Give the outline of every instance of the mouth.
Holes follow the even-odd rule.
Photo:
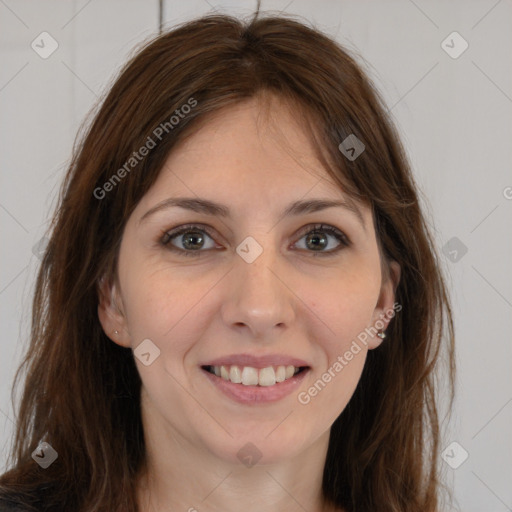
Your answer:
[[[202,365],[201,369],[218,378],[233,384],[238,384],[243,386],[260,387],[267,387],[278,386],[300,374],[307,372],[310,368],[307,366],[302,366],[298,367],[291,365],[268,366],[263,368],[257,368],[249,366],[231,365]]]
[[[200,365],[200,370],[213,387],[229,399],[246,406],[263,406],[267,404],[275,403],[292,395],[296,392],[312,369],[308,366],[298,366],[286,365],[270,366],[267,362],[259,368],[239,365]]]

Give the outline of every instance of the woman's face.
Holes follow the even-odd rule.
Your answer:
[[[135,349],[135,359],[142,382],[142,409],[146,429],[212,456],[239,464],[251,456],[263,464],[288,459],[313,446],[343,411],[358,384],[368,350],[378,346],[381,339],[370,335],[365,344],[357,338],[368,327],[388,325],[400,269],[393,264],[394,281],[383,282],[371,211],[359,204],[362,219],[343,206],[308,208],[299,206],[310,201],[342,201],[344,196],[315,158],[310,142],[283,102],[272,102],[271,119],[261,115],[257,98],[215,113],[198,131],[183,141],[170,155],[156,182],[139,203],[125,226],[118,263],[118,284],[104,292],[112,300],[100,300],[99,315],[105,331],[118,344]],[[165,234],[186,225],[193,225],[188,234]],[[308,367],[289,379],[294,370],[286,366]],[[165,202],[181,200],[182,207]]]

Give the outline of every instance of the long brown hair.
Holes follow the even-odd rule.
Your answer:
[[[14,382],[26,371],[23,395],[16,416],[17,431],[9,463],[11,469],[0,478],[0,493],[37,510],[109,511],[136,512],[136,482],[146,458],[140,410],[141,381],[131,351],[112,342],[103,332],[97,314],[100,278],[114,279],[119,246],[125,224],[131,212],[155,180],[174,145],[207,118],[208,113],[269,91],[296,106],[329,174],[349,196],[370,204],[385,261],[396,260],[402,268],[395,300],[403,307],[388,326],[386,342],[369,353],[359,384],[347,407],[332,425],[323,479],[323,494],[327,501],[351,511],[436,512],[443,483],[439,463],[441,431],[437,396],[439,362],[446,362],[448,381],[441,390],[448,394],[450,410],[454,396],[454,330],[449,297],[433,240],[419,202],[418,192],[404,150],[378,93],[352,57],[332,39],[292,17],[257,15],[247,22],[219,14],[190,21],[151,40],[125,65],[75,148],[49,232],[49,241],[37,279],[33,303],[30,344]],[[44,470],[30,456],[42,440],[48,442],[58,453],[57,461]],[[348,160],[338,146],[351,133],[365,143],[365,152],[354,160]],[[144,158],[129,160],[151,138],[155,145]]]

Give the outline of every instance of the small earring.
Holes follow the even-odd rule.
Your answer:
[[[118,330],[115,330],[114,333],[116,335],[120,334],[119,333]]]
[[[382,332],[378,332],[377,335],[378,336],[382,339],[385,339],[387,335],[384,331],[380,331]]]

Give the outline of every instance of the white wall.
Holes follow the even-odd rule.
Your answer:
[[[299,14],[365,57],[367,68],[385,97],[404,140],[449,279],[455,315],[459,372],[456,409],[442,449],[457,441],[459,445],[445,457],[455,466],[465,449],[470,457],[456,469],[443,462],[448,481],[453,483],[459,509],[468,512],[500,512],[512,509],[512,341],[512,169],[512,60],[512,4],[506,1],[348,0],[275,0],[262,2],[262,8]],[[44,231],[79,123],[135,44],[158,31],[159,1],[121,0],[67,2],[26,0],[0,2],[0,130],[1,150],[0,229],[2,242],[0,274],[0,323],[3,329],[0,387],[0,462],[4,460],[12,432],[10,385],[20,359],[29,325],[30,294],[38,260],[32,250]],[[234,14],[250,14],[256,1],[218,2],[214,0],[166,1],[162,4],[165,27],[215,9]],[[44,60],[31,49],[31,42],[43,31],[50,33],[60,46],[51,56]],[[440,45],[455,30],[470,44],[458,58],[451,58]],[[461,48],[461,42],[451,36],[446,40],[453,53]],[[468,249],[461,258],[460,243]],[[456,248],[459,261],[452,260]]]

